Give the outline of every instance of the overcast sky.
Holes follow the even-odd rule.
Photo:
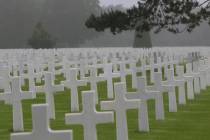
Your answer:
[[[100,2],[102,6],[117,5],[121,4],[122,5],[125,7],[130,7],[136,4],[138,2],[136,1],[140,1],[138,0],[100,0]],[[206,0],[199,0],[200,2],[204,2]]]
[[[125,7],[130,7],[136,4],[138,0],[100,0],[102,6],[117,5],[121,4]]]

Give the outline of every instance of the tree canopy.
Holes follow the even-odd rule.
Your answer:
[[[201,3],[197,0],[139,0],[137,6],[130,8],[125,11],[115,10],[109,10],[111,11],[101,13],[99,16],[92,14],[89,18],[85,23],[88,28],[93,28],[97,31],[103,31],[109,29],[114,34],[119,33],[123,31],[130,30],[136,30],[141,38],[141,33],[146,32],[153,30],[155,33],[159,33],[163,29],[173,33],[181,33],[185,31],[191,32],[204,21],[208,21],[210,25],[210,0],[207,0]]]

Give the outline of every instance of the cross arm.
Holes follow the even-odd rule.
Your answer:
[[[174,88],[174,86],[170,85],[164,85],[162,86],[163,90],[163,91],[168,92],[173,90]]]
[[[14,133],[12,134],[11,135],[11,140],[30,140],[32,136],[31,137],[31,133]]]
[[[85,80],[78,80],[78,85],[81,86],[87,86],[87,81]]]
[[[162,81],[161,83],[164,85],[167,85],[171,82],[167,81]]]
[[[65,117],[65,123],[68,124],[74,124],[74,125],[78,124],[82,124],[83,120],[84,120],[83,117],[83,113],[71,113],[73,114],[69,113],[71,114],[66,114]]]
[[[42,92],[46,92],[44,90],[44,86],[36,86],[35,88],[36,92],[41,93]]]
[[[156,87],[154,86],[147,86],[146,89],[149,90],[156,90]]]
[[[105,81],[107,79],[105,77],[99,76],[97,78],[98,83],[100,81]]]
[[[180,86],[181,86],[186,82],[183,80],[176,80],[174,81],[175,85]]]
[[[36,98],[36,94],[33,92],[22,92],[21,95],[23,100],[28,99],[35,99]]]
[[[125,105],[126,109],[132,109],[139,108],[140,104],[141,104],[141,100],[139,99],[133,99],[131,100],[127,100],[126,103],[126,107]]]
[[[63,87],[71,88],[71,82],[69,81],[62,81],[61,84],[65,86]]]
[[[125,94],[125,97],[128,99],[139,99],[139,94],[135,92],[131,92],[127,94]]]
[[[115,106],[114,101],[102,101],[101,104],[101,109],[104,110],[115,110]]]
[[[53,90],[54,88],[54,94],[55,94],[60,91],[64,91],[64,85],[62,84],[60,85],[54,85]]]
[[[104,112],[96,113],[97,115],[101,115],[95,118],[98,123],[113,123],[114,121],[114,115],[113,111],[108,111],[110,112]]]
[[[66,130],[54,131],[50,130],[51,137],[50,140],[73,140],[73,132],[70,130]]]
[[[149,99],[155,99],[159,96],[161,96],[161,92],[159,91],[146,91],[145,95],[148,97],[146,97],[147,101]]]
[[[116,77],[120,77],[120,73],[115,73],[117,72],[113,73],[112,72],[112,77],[115,78]]]
[[[189,80],[193,80],[195,78],[191,75],[184,75],[184,79],[188,81]]]
[[[195,77],[200,77],[200,73],[198,72],[194,72],[191,74]]]

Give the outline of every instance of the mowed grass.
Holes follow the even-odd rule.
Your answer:
[[[177,113],[168,113],[168,101],[167,94],[164,95],[165,115],[165,121],[156,121],[155,118],[154,101],[149,101],[149,119],[151,131],[148,133],[143,133],[138,131],[138,116],[137,110],[128,110],[127,113],[128,130],[129,134],[129,140],[210,140],[210,86],[208,89],[204,91],[199,95],[196,96],[195,100],[186,102],[188,104],[183,106],[179,105]],[[59,92],[55,97],[56,120],[51,120],[51,127],[54,131],[55,130],[73,129],[74,140],[83,140],[83,127],[80,125],[65,125],[65,114],[70,112],[70,90],[66,88],[64,92]],[[6,105],[2,102],[0,102],[0,140],[9,140],[12,132],[12,108],[10,105]],[[38,94],[36,100],[29,100],[23,101],[24,125],[25,131],[29,132],[32,131],[32,123],[31,106],[34,104],[45,103],[45,98],[44,94]],[[116,129],[115,124],[111,123],[109,124],[101,124],[97,125],[98,140],[116,140]],[[107,97],[106,82],[99,82],[98,85],[98,90],[100,101],[105,100]],[[80,107],[80,111],[82,110],[81,97],[81,91],[87,90],[91,89],[89,84],[84,87],[79,87]],[[129,75],[127,78],[127,87],[129,91],[134,91],[131,87],[131,78]],[[58,77],[57,84],[63,77]],[[100,106],[97,104],[97,110],[100,111]],[[114,79],[115,82],[119,81],[119,79]],[[23,87],[26,89],[28,87]]]

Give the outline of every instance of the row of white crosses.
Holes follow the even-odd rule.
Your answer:
[[[120,71],[116,70],[117,74],[113,74],[112,68],[112,64],[108,64],[104,71],[104,75],[100,76],[97,76],[97,71],[96,67],[91,66],[90,71],[90,77],[82,77],[86,80],[78,80],[77,75],[78,69],[72,69],[65,75],[70,78],[62,83],[65,85],[55,85],[52,76],[55,73],[47,73],[43,74],[45,78],[45,85],[41,88],[39,87],[35,89],[35,92],[45,92],[47,105],[33,106],[34,131],[31,133],[22,133],[14,134],[10,137],[15,140],[19,138],[22,139],[33,139],[36,137],[42,139],[53,139],[50,137],[54,136],[61,139],[70,139],[71,135],[70,131],[66,132],[61,131],[57,132],[50,131],[48,122],[50,118],[55,120],[54,94],[58,91],[63,91],[65,87],[71,88],[72,100],[71,104],[72,108],[71,107],[72,112],[77,112],[79,108],[78,102],[77,87],[85,85],[86,82],[90,82],[92,91],[86,92],[83,93],[83,107],[84,109],[82,113],[71,113],[66,116],[66,124],[73,124],[75,123],[84,125],[85,130],[85,139],[89,140],[92,139],[97,139],[95,125],[99,123],[104,123],[113,122],[113,114],[112,110],[116,112],[117,136],[117,140],[128,139],[128,135],[126,114],[126,110],[131,109],[138,109],[139,113],[139,131],[149,131],[148,115],[147,108],[147,100],[151,99],[155,99],[156,119],[163,120],[164,118],[163,97],[162,92],[167,91],[169,99],[169,111],[173,112],[177,111],[175,88],[178,84],[180,88],[179,97],[179,103],[184,105],[185,101],[183,87],[183,80],[192,81],[188,79],[196,80],[196,78],[201,79],[200,71],[192,69],[189,63],[189,73],[187,67],[187,73],[183,75],[183,67],[178,74],[178,78],[174,77],[173,69],[166,70],[168,74],[166,82],[162,82],[162,73],[154,73],[154,86],[146,86],[145,78],[137,78],[136,83],[138,88],[136,93],[127,93],[126,88],[126,82],[125,78],[126,74],[126,67],[124,62],[120,62]],[[1,100],[5,100],[12,104],[15,111],[13,111],[14,127],[14,131],[23,131],[23,125],[21,101],[22,99],[35,98],[35,94],[27,94],[21,93],[20,77],[19,80],[12,79],[12,93],[7,93],[1,94]],[[115,97],[113,101],[101,101],[101,110],[111,110],[108,112],[97,112],[95,109],[95,104],[99,103],[97,88],[97,82],[106,79],[111,83],[114,76],[121,77],[121,83],[115,84],[113,94],[108,94],[109,99]],[[109,84],[108,88],[112,93],[113,85]],[[194,87],[199,87],[200,83],[194,82]],[[40,124],[39,118],[46,118]],[[47,114],[41,117],[38,113]],[[12,95],[18,91],[18,96]],[[189,97],[193,96],[195,94],[189,93]],[[14,119],[16,112],[18,119]],[[193,89],[193,81],[190,85]],[[39,132],[40,129],[44,131]],[[90,116],[85,118],[84,116]],[[94,118],[94,114],[96,114]]]
[[[54,102],[53,93],[57,93],[55,92],[57,91],[60,90],[58,91],[62,90],[61,88],[63,87],[59,86],[55,87],[53,85],[52,79],[52,75],[50,73],[46,73],[45,76],[45,87],[44,85],[43,90],[46,94],[47,98],[47,102],[49,106],[47,112],[48,110],[48,116],[49,118],[53,118],[55,117],[54,113],[55,114],[53,106],[54,106]],[[19,113],[23,112],[19,109],[23,109],[19,106],[17,106],[19,110]],[[21,118],[23,117],[21,116],[20,118],[18,116],[17,118],[21,120],[18,122],[21,122],[22,125],[22,121],[21,121],[22,119],[20,119]],[[24,126],[21,126],[23,125],[19,126],[20,129],[17,131],[21,131],[22,128],[20,128]],[[4,95],[3,98],[4,99],[6,100],[7,95],[6,98]],[[16,114],[16,111],[14,111],[14,114]],[[17,130],[18,129],[14,129],[16,132]],[[19,101],[20,103],[21,98]],[[13,120],[16,122],[18,121]],[[19,87],[20,89],[20,84]],[[39,91],[40,93],[40,88]],[[15,124],[14,126],[16,126]]]
[[[156,109],[160,109],[158,113],[162,111],[161,115],[158,116],[163,119],[164,117],[163,112],[163,108],[162,97],[161,92],[165,90],[169,92],[169,108],[172,112],[177,110],[176,101],[175,90],[175,86],[180,86],[181,88],[182,93],[180,93],[180,103],[184,103],[185,101],[183,93],[183,87],[184,81],[182,80],[175,80],[173,76],[174,76],[173,70],[169,70],[168,80],[166,84],[159,84],[161,80],[162,74],[160,73],[156,73],[155,76],[155,85],[154,87],[158,89],[159,92],[149,92],[148,95],[142,95],[142,98],[140,95],[132,93],[126,95],[126,91],[125,84],[124,82],[116,84],[115,87],[115,99],[112,101],[103,101],[101,102],[101,106],[102,110],[113,110],[117,113],[116,114],[117,139],[122,140],[127,140],[128,138],[127,123],[126,114],[126,110],[135,108],[139,108],[142,113],[139,113],[141,117],[139,119],[139,129],[144,131],[148,131],[149,127],[148,126],[148,119],[146,102],[142,102],[145,100],[150,98],[154,98],[156,97],[158,103]],[[87,108],[83,109],[85,110],[89,110],[82,113],[81,113],[66,115],[66,123],[82,124],[85,128],[84,132],[86,137],[84,138],[95,139],[96,139],[96,130],[95,126],[97,123],[97,121],[91,126],[92,129],[90,129],[90,125],[88,122],[91,122],[92,118],[94,118],[96,121],[98,117],[92,117],[88,117],[90,114],[85,118],[91,118],[91,120],[87,119],[89,120],[84,121],[85,115],[86,114],[91,111]],[[138,81],[141,81],[145,82],[145,79],[138,79]],[[89,135],[91,130],[95,132],[91,133],[94,135]],[[92,94],[92,102],[94,102],[94,97]],[[87,101],[85,105],[83,100],[83,106],[87,105]],[[143,90],[144,86],[139,85]],[[110,117],[109,121],[111,122],[112,120]],[[105,122],[109,122],[105,119],[104,120]],[[129,98],[133,100],[130,100],[125,98]],[[95,113],[97,114],[95,110],[93,114]],[[139,92],[140,89],[136,90]],[[93,103],[92,107],[95,104]],[[145,90],[142,91],[145,92]],[[141,100],[136,100],[139,99]],[[124,123],[119,123],[122,122]]]
[[[94,92],[90,93],[83,93],[83,113],[74,114],[66,116],[66,122],[72,124],[80,124],[84,125],[84,131],[85,135],[84,136],[85,140],[89,140],[94,139],[96,140],[96,131],[95,124],[100,123],[113,122],[113,114],[108,112],[98,113],[95,111]],[[145,105],[141,107],[140,101],[136,100],[128,101],[124,96],[125,92],[125,84],[121,83],[115,86],[116,92],[116,96],[114,101],[106,101],[102,102],[102,109],[115,110],[117,115],[116,121],[118,122],[117,125],[117,139],[120,140],[124,139],[126,140],[128,139],[127,128],[126,110],[129,109],[137,108],[146,109],[145,103],[142,105]],[[54,139],[58,138],[65,139],[65,137],[71,137],[67,133],[61,132],[60,133],[60,138],[58,132],[52,132],[48,127],[49,124],[47,123],[46,116],[40,115],[41,114],[48,114],[46,108],[45,111],[47,112],[43,112],[44,108],[43,106],[42,108],[37,106],[38,107],[34,107],[33,111],[35,117],[33,117],[34,129],[35,130],[31,133],[16,134],[12,135],[12,139],[16,140],[33,139],[33,140],[36,138],[50,140],[48,139],[53,139],[53,135],[55,137]],[[142,124],[147,126],[148,128],[147,120],[148,118],[146,116],[145,120],[139,120],[142,121],[147,121],[144,123],[140,123],[142,126]],[[39,120],[38,118],[43,118],[42,121],[37,121]],[[94,118],[94,113],[96,113],[96,115]],[[36,111],[35,113],[34,111],[35,109]]]

